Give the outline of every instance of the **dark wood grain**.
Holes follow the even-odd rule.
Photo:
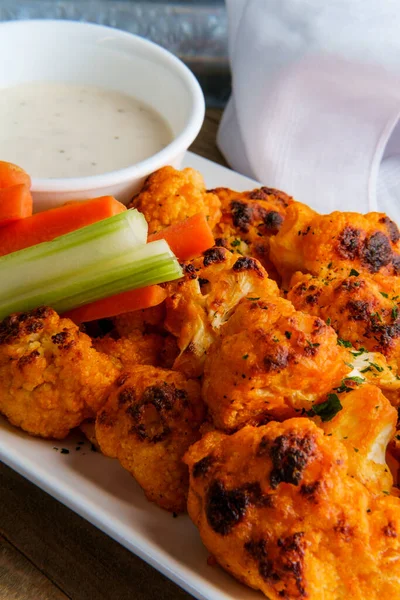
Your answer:
[[[4,465],[0,465],[0,600],[190,600],[190,596],[141,560],[57,501]],[[191,148],[192,151],[221,164],[226,163],[214,143],[221,111],[209,109],[201,132]]]

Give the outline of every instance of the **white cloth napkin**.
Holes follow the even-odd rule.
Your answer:
[[[226,0],[230,25],[229,46],[233,80],[232,96],[225,110],[218,134],[219,147],[233,168],[269,186],[282,189],[321,212],[329,212],[333,210],[384,211],[400,222],[400,0]]]

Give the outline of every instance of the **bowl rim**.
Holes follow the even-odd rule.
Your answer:
[[[61,178],[32,178],[32,192],[75,192],[88,189],[107,188],[131,179],[137,179],[145,176],[164,165],[186,151],[199,132],[204,121],[205,109],[205,100],[201,87],[191,70],[176,56],[161,46],[147,39],[132,33],[108,26],[85,22],[60,19],[22,19],[20,20],[4,21],[0,23],[0,31],[6,28],[38,25],[51,28],[51,27],[84,29],[116,35],[121,39],[133,40],[168,68],[178,74],[188,90],[191,100],[191,107],[187,121],[182,130],[166,147],[142,161],[128,167],[95,175],[81,177]]]

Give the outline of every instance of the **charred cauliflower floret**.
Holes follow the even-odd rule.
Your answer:
[[[142,189],[132,200],[128,208],[135,208],[144,214],[149,226],[149,233],[155,233],[168,226],[200,212],[204,212],[212,229],[221,217],[220,201],[214,193],[206,191],[204,181],[200,173],[188,167],[180,171],[170,166],[162,168],[149,176],[146,180]]]
[[[290,419],[283,423],[273,422],[257,428],[248,425],[232,436],[225,436],[220,433],[210,433],[190,448],[185,458],[190,470],[190,484],[188,504],[189,515],[199,530],[204,544],[221,566],[242,582],[261,591],[271,600],[306,600],[391,600],[400,596],[400,500],[384,494],[375,495],[349,474],[346,448],[333,437],[327,437],[310,419]]]
[[[51,308],[43,307],[29,312],[11,315],[0,323],[0,412],[4,414],[12,424],[20,427],[31,434],[48,438],[64,438],[71,429],[79,425],[86,417],[93,416],[103,404],[105,392],[117,376],[119,372],[110,359],[94,349],[90,338],[79,330],[73,322],[59,317]]]
[[[271,259],[283,279],[285,286],[295,271],[317,275],[325,268],[341,269],[345,275],[353,268],[359,272],[368,274],[395,275],[400,274],[400,233],[395,223],[382,213],[372,212],[364,215],[347,212],[334,212],[328,215],[319,215],[304,205],[296,202],[288,207],[285,221],[277,236],[271,238]]]
[[[174,364],[175,368],[193,377],[201,375],[205,358],[209,347],[216,338],[220,327],[226,322],[241,299],[247,296],[256,297],[263,295],[278,296],[279,292],[276,283],[268,278],[268,274],[256,259],[239,256],[221,247],[215,247],[204,252],[203,256],[184,264],[185,279],[169,286],[169,296],[166,300],[166,314],[165,327],[177,338],[180,354]]]
[[[248,423],[257,424],[269,419],[286,419],[304,409],[309,411],[315,403],[325,401],[325,396],[350,370],[348,352],[337,344],[337,337],[333,329],[325,324],[321,319],[296,311],[291,303],[284,299],[271,297],[264,299],[244,299],[233,314],[208,352],[204,370],[203,395],[216,427],[228,431],[235,430]]]
[[[201,400],[200,384],[196,381],[186,379],[182,374],[148,366],[137,366],[119,377],[114,385],[103,409],[98,413],[96,421],[96,438],[103,453],[120,461],[121,465],[131,473],[143,489],[148,499],[166,510],[177,512],[185,512],[188,486],[188,474],[182,458],[188,447],[200,438],[199,428],[204,419],[204,406]]]
[[[344,380],[341,386],[336,389],[336,393],[330,395],[331,407],[326,406],[322,417],[315,417],[315,421],[324,431],[326,435],[333,436],[343,443],[348,452],[348,473],[376,493],[387,492],[391,491],[393,484],[393,478],[386,461],[386,450],[395,430],[397,419],[397,412],[376,385],[359,383],[361,378],[351,377]]]
[[[366,274],[359,274],[354,270],[344,276],[328,270],[319,276],[297,273],[292,279],[288,298],[297,309],[319,317],[329,322],[341,338],[352,343],[355,348],[363,347],[372,352],[379,352],[385,355],[388,360],[396,365],[400,363],[400,277],[381,277],[377,280]]]
[[[272,277],[277,275],[276,270],[269,258],[269,238],[277,234],[281,227],[284,220],[287,207],[291,204],[292,199],[284,193],[267,187],[263,187],[252,191],[240,192],[225,188],[217,188],[211,191],[217,195],[221,202],[222,217],[214,229],[214,235],[219,244],[246,256],[251,256],[258,259]]]

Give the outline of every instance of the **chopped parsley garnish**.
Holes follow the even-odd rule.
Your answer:
[[[357,351],[353,351],[351,352],[355,358],[356,357],[357,357],[368,351],[363,347],[362,347]]]
[[[398,316],[398,307],[396,306],[395,305],[392,309],[391,315],[393,320],[396,320]]]
[[[378,320],[382,322],[382,318],[381,315],[377,312],[371,313],[371,318],[372,318],[376,317]]]
[[[343,407],[337,395],[333,393],[327,394],[327,400],[321,403],[314,406],[308,411],[306,411],[308,416],[319,416],[323,422],[331,421],[336,415]]]
[[[370,361],[369,360],[369,364],[373,367],[379,372],[383,372],[384,370],[384,368],[377,364]]]
[[[241,243],[242,242],[238,239],[236,239],[232,241],[231,244],[232,247],[236,247],[240,245]]]
[[[327,320],[326,319],[326,324],[329,326],[331,323],[331,319],[329,316]]]
[[[288,331],[285,331],[285,337],[289,340],[291,339],[292,333]]]
[[[256,301],[260,299],[260,297],[247,297],[246,299],[250,301]]]
[[[353,369],[354,367],[354,365],[345,361],[344,360],[344,364],[350,368]]]
[[[332,262],[330,262],[327,266],[327,267],[329,270],[332,266]]]
[[[359,451],[359,449],[354,447],[354,451],[358,453]]]
[[[352,268],[350,271],[349,276],[355,276],[355,277],[359,276],[359,272]]]
[[[242,356],[242,359],[246,360],[247,359],[249,355],[247,354],[246,354]]]
[[[353,376],[349,377],[345,377],[342,381],[340,386],[334,389],[339,393],[346,393],[352,391],[353,391],[354,387],[348,385],[347,382],[352,382],[358,385],[359,385],[365,382],[365,379],[361,377],[356,376]]]
[[[313,343],[309,340],[306,340],[308,345],[313,348],[315,347],[319,347],[320,345],[320,343]]]
[[[345,340],[341,338],[338,338],[337,341],[337,345],[347,348],[351,348],[352,347],[352,343],[349,341]]]
[[[369,371],[371,371],[371,366],[368,366],[366,367],[359,372],[364,373],[365,373]]]
[[[357,384],[361,384],[365,382],[365,379],[361,377],[355,376],[352,376],[344,378],[345,381],[351,381]]]
[[[384,292],[380,292],[380,293],[383,297],[388,298],[388,294]]]

